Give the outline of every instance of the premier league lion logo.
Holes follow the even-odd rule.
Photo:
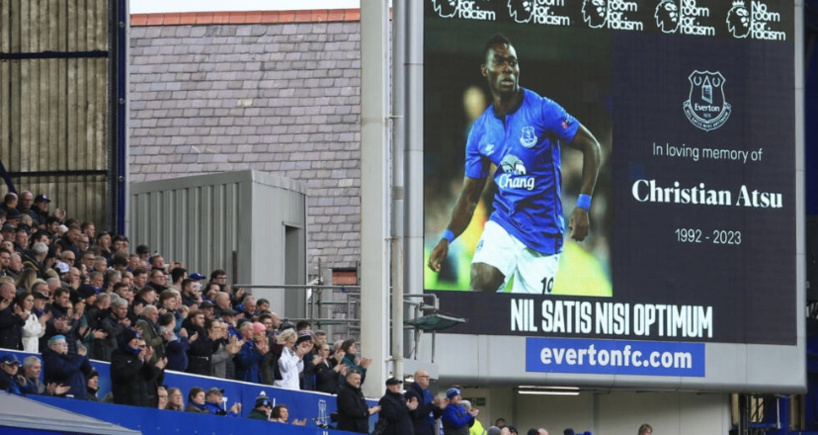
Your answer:
[[[447,18],[453,17],[457,9],[458,4],[459,0],[432,0],[434,5],[434,10],[438,13],[440,17]]]
[[[744,1],[733,1],[732,7],[728,12],[726,22],[729,30],[734,37],[739,38],[744,38],[748,36],[751,28],[750,13],[746,7]]]
[[[679,7],[674,0],[662,0],[657,6],[655,12],[655,16],[657,27],[664,33],[672,33],[677,30],[679,23]]]
[[[730,116],[731,106],[725,99],[724,88],[725,78],[720,72],[700,71],[695,71],[688,76],[691,86],[688,100],[684,102],[683,107],[685,114],[693,125],[705,131],[712,131],[722,126]]]
[[[584,0],[582,11],[584,21],[592,28],[598,28],[603,27],[607,19],[607,11],[608,7],[607,0]]]
[[[509,0],[508,5],[510,16],[518,23],[526,23],[530,21],[533,13],[534,5],[534,0]]]

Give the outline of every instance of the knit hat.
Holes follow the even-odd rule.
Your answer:
[[[120,339],[122,340],[122,343],[126,344],[126,345],[135,338],[141,338],[141,336],[138,331],[134,330],[136,329],[129,328],[123,331],[120,335]]]
[[[446,397],[449,399],[451,399],[458,395],[461,395],[461,391],[459,389],[455,388],[449,388],[446,392]]]

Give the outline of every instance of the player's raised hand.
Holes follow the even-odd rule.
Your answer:
[[[590,224],[588,211],[580,207],[575,207],[571,215],[569,223],[569,227],[572,231],[571,238],[577,241],[583,241],[589,233]]]

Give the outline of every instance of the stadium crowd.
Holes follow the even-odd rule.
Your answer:
[[[190,272],[179,262],[167,262],[162,255],[141,244],[132,251],[128,237],[97,230],[94,222],[68,218],[62,209],[49,210],[51,198],[26,191],[18,195],[8,192],[0,205],[0,348],[39,354],[19,361],[14,353],[0,353],[0,390],[22,395],[39,394],[196,413],[238,417],[241,413],[241,403],[224,404],[222,389],[193,387],[186,394],[177,387],[164,384],[166,369],[217,378],[238,380],[293,390],[311,390],[337,395],[337,429],[368,434],[370,415],[379,414],[377,433],[435,435],[438,418],[445,434],[518,434],[515,428],[497,422],[485,432],[469,402],[462,399],[458,388],[450,388],[443,397],[429,393],[430,375],[422,369],[414,374],[414,382],[403,392],[401,379],[390,378],[378,406],[368,406],[360,389],[372,360],[358,356],[357,342],[351,338],[330,344],[325,331],[313,330],[309,321],[288,322],[273,311],[269,302],[228,284],[228,274],[219,268],[206,275]],[[262,392],[247,418],[304,426],[306,419],[289,421],[289,410],[285,404],[275,404]],[[89,359],[110,362],[111,393],[98,398],[99,376]],[[548,434],[544,429],[532,429],[529,434]]]
[[[42,357],[28,357],[21,363],[13,353],[0,354],[0,389],[20,394],[44,394],[149,407],[236,416],[240,414],[240,403],[224,410],[220,389],[192,389],[185,397],[178,388],[163,385],[165,370],[259,383],[292,390],[311,390],[337,394],[350,369],[364,376],[371,360],[357,356],[353,338],[330,346],[325,331],[313,331],[310,322],[283,322],[267,300],[254,297],[241,288],[231,288],[225,270],[215,270],[206,275],[191,273],[179,262],[167,263],[162,255],[141,244],[132,251],[128,237],[97,230],[94,222],[72,219],[62,209],[49,210],[51,198],[26,191],[18,195],[8,192],[0,205],[0,348],[37,353]],[[98,376],[88,359],[111,362],[111,394],[97,398]],[[287,422],[288,408],[271,407],[266,414],[271,421]]]

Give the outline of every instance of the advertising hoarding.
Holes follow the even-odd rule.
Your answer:
[[[440,297],[440,310],[469,319],[446,333],[526,337],[526,372],[660,375],[661,355],[685,344],[693,369],[685,373],[669,370],[666,375],[705,377],[710,343],[795,347],[798,335],[797,264],[797,209],[801,209],[796,180],[797,134],[795,6],[791,2],[674,0],[633,1],[487,0],[426,0],[424,23],[424,165],[425,261],[424,288]],[[606,340],[645,341],[639,368],[615,369],[586,361],[580,368],[545,362],[537,350],[562,348],[575,352],[602,349]],[[542,119],[544,111],[532,113],[525,98],[504,114],[496,113],[515,85],[543,97],[557,122]],[[587,153],[572,140],[575,122],[589,131],[598,145],[599,164],[588,163]],[[487,41],[499,32],[508,39],[516,65],[491,64],[500,48],[487,50]],[[571,222],[578,202],[589,211],[590,234],[581,241],[572,240]],[[475,180],[486,180],[471,217],[458,207]],[[589,169],[598,174],[589,206],[582,203]],[[441,237],[453,237],[445,257],[434,259]],[[496,275],[485,275],[486,268],[511,278],[496,288]],[[650,343],[655,343],[660,358],[650,365]],[[542,286],[515,286],[515,281],[542,282]],[[478,270],[473,272],[473,256],[479,251]],[[545,257],[559,254],[554,268]],[[543,271],[556,269],[553,281]]]

